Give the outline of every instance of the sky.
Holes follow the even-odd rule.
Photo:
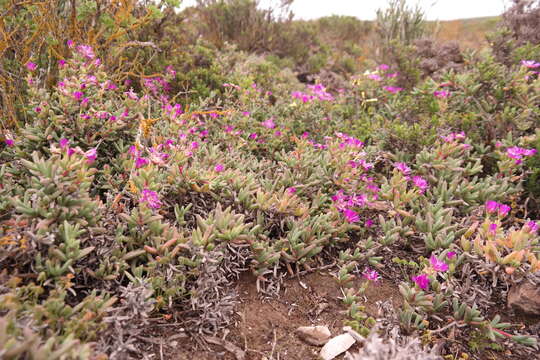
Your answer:
[[[424,9],[428,20],[447,20],[500,15],[504,10],[510,4],[511,0],[409,0],[410,5],[417,3]],[[383,7],[387,4],[387,0],[294,0],[292,7],[296,19],[313,19],[325,16],[336,15],[344,15],[355,16],[363,20],[371,20],[375,19],[376,9]],[[279,0],[260,0],[264,6],[279,4]],[[182,0],[183,7],[195,4],[197,0]]]

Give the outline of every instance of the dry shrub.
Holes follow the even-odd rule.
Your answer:
[[[514,51],[518,48],[527,45],[540,45],[540,0],[513,0],[513,5],[503,15],[502,28],[503,29],[490,36],[490,41],[494,54],[499,61],[507,65],[513,65],[516,61]]]

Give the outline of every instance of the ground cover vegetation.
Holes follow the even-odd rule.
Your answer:
[[[260,295],[279,298],[282,281],[326,269],[340,288],[344,324],[363,346],[347,355],[351,359],[442,359],[533,358],[538,352],[540,261],[540,79],[540,1],[517,1],[495,24],[485,44],[471,50],[428,36],[438,26],[425,22],[422,11],[399,0],[390,1],[373,22],[335,16],[312,21],[296,21],[288,9],[291,1],[283,1],[279,9],[264,10],[253,0],[199,0],[198,5],[178,13],[176,1],[0,0],[0,359],[125,359],[176,358],[171,342],[156,347],[147,334],[165,326],[199,344],[233,326],[239,295],[234,288],[247,272]],[[393,287],[400,298],[399,306],[379,305],[386,310],[376,316],[367,310],[370,291],[384,285]],[[248,358],[277,359],[274,350],[246,354]],[[240,342],[228,351],[243,359]],[[523,295],[510,303],[511,293]]]

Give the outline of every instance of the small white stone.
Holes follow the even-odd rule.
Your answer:
[[[299,327],[296,331],[298,335],[301,339],[309,344],[317,346],[321,346],[325,344],[328,339],[330,338],[331,334],[330,330],[325,326],[307,326],[303,327]]]
[[[355,340],[350,334],[346,333],[341,335],[340,335],[333,338],[328,341],[321,350],[320,354],[320,358],[324,360],[331,360],[346,351],[355,343]]]

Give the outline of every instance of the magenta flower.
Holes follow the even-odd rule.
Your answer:
[[[445,272],[448,270],[449,266],[444,262],[440,260],[434,255],[432,255],[429,260],[430,260],[430,263],[433,269],[438,272]]]
[[[540,67],[540,63],[537,62],[533,60],[522,60],[521,63],[524,67],[531,68],[536,68]]]
[[[65,66],[66,62],[65,60],[61,59],[59,60],[58,61],[58,65],[61,69],[62,68]]]
[[[195,141],[191,143],[191,149],[193,149],[193,150],[198,148],[199,147],[199,143]]]
[[[94,59],[95,57],[95,55],[91,46],[87,45],[80,45],[77,47],[77,51],[83,56],[90,60]]]
[[[37,69],[37,65],[36,64],[32,62],[28,62],[26,65],[27,69],[30,71],[35,71]]]
[[[172,66],[170,65],[166,67],[166,71],[170,76],[174,77],[176,76],[176,72]]]
[[[59,142],[60,148],[64,149],[65,148],[69,145],[69,140],[65,138],[61,138]]]
[[[395,94],[403,90],[403,88],[391,86],[384,86],[383,89],[393,94]]]
[[[294,187],[290,187],[286,190],[287,192],[287,193],[291,194],[291,195],[296,193],[297,191],[298,190]]]
[[[490,223],[488,230],[489,228],[489,232],[493,235],[495,235],[498,227],[498,225],[494,223],[492,223],[491,225]]]
[[[77,91],[73,92],[73,96],[76,100],[81,101],[81,100],[84,95],[84,93],[79,91]]]
[[[414,175],[413,180],[414,185],[420,189],[420,193],[422,193],[422,195],[429,186],[427,181],[421,177],[419,176],[415,176]]]
[[[537,223],[534,221],[528,221],[525,225],[526,229],[531,233],[535,233],[538,231],[539,227],[538,223]]]
[[[162,204],[157,193],[154,191],[147,189],[143,189],[141,193],[141,196],[139,200],[142,203],[146,203],[149,208],[156,209],[160,208]]]
[[[262,124],[263,126],[269,129],[274,129],[276,126],[273,120],[273,117],[272,117],[262,122]]]
[[[411,173],[411,169],[404,163],[400,162],[396,162],[395,164],[394,162],[394,167],[398,169],[400,171],[405,175],[409,175]]]
[[[372,219],[367,219],[365,222],[365,227],[369,228],[373,226],[374,223]]]
[[[362,276],[366,279],[370,281],[377,282],[380,278],[380,276],[376,270],[370,269],[369,267],[367,268],[366,268],[362,274]]]
[[[368,78],[375,81],[379,81],[382,80],[381,76],[377,74],[371,74],[367,75]]]
[[[138,150],[136,146],[134,145],[132,145],[129,147],[128,154],[132,156],[137,156],[138,154]]]
[[[445,98],[449,97],[450,93],[449,92],[444,90],[439,90],[441,91],[434,91],[433,95],[438,98]]]
[[[257,133],[252,133],[249,135],[249,139],[253,139],[251,140],[257,139],[258,136]]]
[[[490,200],[486,202],[485,206],[487,213],[495,213],[498,209],[500,204],[495,201]]]
[[[499,204],[498,212],[499,216],[503,217],[507,215],[508,215],[509,211],[510,213],[511,208],[510,206],[503,204]]]
[[[125,94],[129,99],[134,100],[138,100],[138,96],[133,90],[133,88],[129,88],[131,89],[127,92],[125,92]]]
[[[449,251],[446,255],[448,259],[452,259],[456,256],[456,252],[452,251]]]
[[[149,160],[145,158],[141,157],[137,157],[135,161],[135,165],[136,169],[138,169],[149,164]]]
[[[393,73],[389,73],[385,76],[388,78],[396,78],[399,74],[399,72],[395,72]]]
[[[96,160],[97,156],[97,149],[95,148],[93,148],[84,153],[84,154],[87,160],[88,165],[89,164],[93,163]]]
[[[9,138],[6,138],[5,141],[6,146],[11,147],[15,146],[14,145],[14,140]]]
[[[248,111],[244,111],[243,110],[242,115],[246,117],[250,116],[251,113]]]
[[[224,171],[224,166],[221,164],[217,164],[214,168],[215,172],[218,172],[219,173]]]
[[[422,275],[414,276],[413,275],[412,279],[416,284],[419,287],[423,290],[427,290],[429,286],[430,281],[426,274],[420,274]]]
[[[522,162],[522,158],[525,156],[532,156],[536,154],[538,150],[534,149],[526,149],[515,146],[507,149],[507,156],[511,158],[516,160],[516,164],[520,164]]]
[[[389,65],[385,64],[380,64],[377,68],[378,70],[385,71],[389,70],[390,66],[389,68]]]
[[[343,214],[346,218],[349,223],[359,222],[359,217],[357,213],[353,210],[349,209],[345,209],[343,212]]]

